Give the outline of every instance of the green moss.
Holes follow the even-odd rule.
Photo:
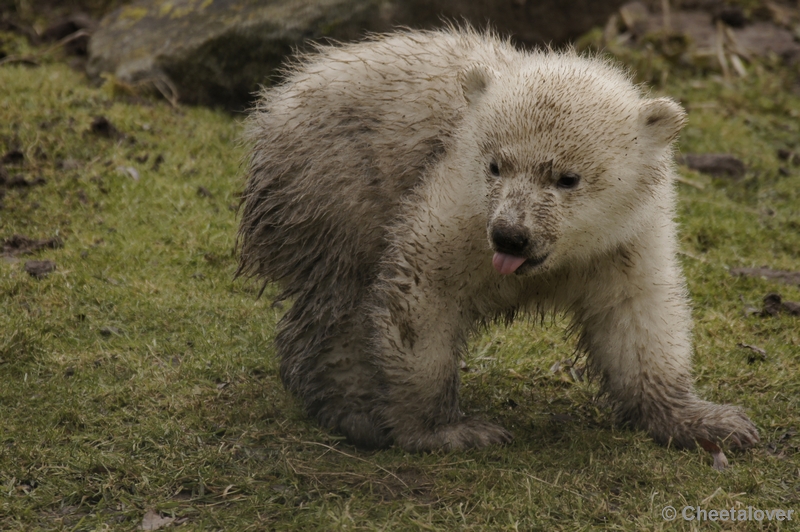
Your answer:
[[[159,8],[159,18],[163,18],[170,14],[173,8],[173,6],[171,2],[163,2]]]
[[[131,22],[136,22],[146,17],[149,13],[148,9],[144,7],[134,6],[126,6],[122,8],[120,13],[119,18]]]
[[[661,516],[663,506],[798,508],[798,460],[800,328],[797,317],[764,318],[744,311],[775,290],[791,301],[800,301],[800,289],[760,279],[731,277],[728,267],[768,265],[777,269],[800,270],[800,168],[777,157],[776,149],[798,150],[800,99],[789,90],[793,74],[772,65],[751,65],[749,78],[726,81],[712,73],[670,66],[670,73],[656,91],[680,99],[689,109],[690,123],[680,141],[681,152],[730,152],[748,164],[745,180],[732,184],[682,169],[685,178],[704,188],[678,184],[682,257],[695,310],[696,378],[704,398],[743,405],[761,429],[763,444],[751,452],[728,455],[733,466],[722,474],[712,470],[709,454],[659,448],[644,434],[616,428],[591,383],[575,382],[568,370],[552,373],[554,363],[571,357],[574,347],[560,319],[490,329],[471,343],[463,379],[464,409],[501,422],[517,436],[511,446],[452,454],[412,455],[396,449],[362,453],[314,425],[280,386],[271,342],[280,310],[272,307],[273,287],[257,300],[254,287],[233,281],[236,206],[241,185],[240,120],[224,114],[90,87],[82,76],[46,55],[39,68],[0,66],[0,151],[21,148],[26,161],[8,172],[47,181],[43,186],[7,190],[0,213],[0,239],[16,233],[38,238],[60,235],[66,244],[33,257],[56,261],[57,271],[40,281],[23,272],[25,258],[0,258],[0,524],[1,530],[136,529],[149,508],[177,519],[188,529],[365,530],[630,530],[691,529],[689,522],[666,523]],[[103,115],[124,135],[108,139],[91,133],[93,118]],[[762,360],[738,344],[761,346],[768,353]]]

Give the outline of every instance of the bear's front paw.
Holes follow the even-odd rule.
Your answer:
[[[721,405],[699,400],[682,408],[659,413],[646,419],[644,424],[654,439],[660,443],[686,448],[693,448],[699,443],[706,441],[734,449],[746,449],[759,442],[758,430],[741,408],[731,405]]]
[[[393,436],[396,444],[408,451],[417,452],[431,451],[439,449],[449,451],[471,448],[479,448],[494,444],[509,444],[513,438],[512,434],[501,426],[481,420],[472,418],[466,418],[458,422],[450,424],[437,426],[432,429],[426,429],[415,427],[413,429],[396,427],[393,431]]]

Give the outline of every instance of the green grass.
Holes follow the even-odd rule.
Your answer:
[[[684,170],[684,177],[704,188],[679,184],[682,257],[695,307],[696,383],[704,398],[743,405],[761,430],[762,444],[747,453],[728,453],[732,466],[724,472],[713,471],[708,453],[662,448],[642,433],[616,428],[592,383],[575,382],[566,371],[550,372],[554,363],[572,357],[574,346],[561,321],[494,328],[472,342],[463,375],[464,409],[503,423],[516,434],[513,445],[459,453],[409,454],[397,449],[363,453],[315,426],[280,386],[271,343],[280,310],[272,307],[273,288],[256,300],[257,288],[233,280],[237,196],[242,184],[239,118],[206,109],[181,107],[92,86],[57,59],[43,58],[39,67],[0,65],[0,150],[22,149],[25,163],[7,167],[10,174],[45,178],[45,185],[7,191],[0,214],[0,239],[16,233],[36,238],[62,236],[63,248],[38,252],[33,258],[55,260],[58,270],[40,281],[24,272],[26,257],[0,258],[0,530],[134,530],[151,509],[191,530],[691,530],[797,530],[795,523],[674,523],[662,520],[662,507],[800,509],[800,434],[800,317],[744,315],[745,306],[760,307],[763,295],[778,290],[787,300],[800,301],[800,289],[760,279],[730,277],[728,267],[768,265],[776,269],[800,270],[800,168],[777,159],[777,148],[799,149],[800,98],[791,94],[791,73],[768,66],[753,66],[747,79],[724,81],[711,74],[684,75],[673,72],[656,92],[679,98],[691,111],[680,145],[681,152],[731,152],[749,164],[745,179],[734,184]],[[111,140],[89,132],[93,117],[106,116],[125,137]],[[760,346],[768,353],[762,361],[739,343]],[[135,181],[124,168],[135,167],[140,177]]]

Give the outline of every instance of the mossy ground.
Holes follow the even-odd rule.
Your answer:
[[[800,317],[745,315],[745,306],[760,307],[763,295],[778,290],[787,300],[800,301],[800,288],[728,274],[729,266],[763,266],[800,271],[800,168],[777,158],[776,149],[800,150],[800,98],[790,92],[794,74],[773,65],[752,65],[747,78],[725,81],[713,73],[673,74],[655,91],[677,97],[690,109],[690,122],[680,141],[681,152],[730,152],[743,159],[750,169],[742,182],[724,182],[683,169],[684,178],[704,188],[679,184],[682,257],[695,309],[695,375],[700,393],[710,400],[742,404],[761,430],[762,444],[749,452],[728,454],[732,467],[718,473],[704,451],[680,451],[657,446],[643,433],[616,428],[592,383],[575,382],[566,370],[551,372],[552,365],[574,355],[560,319],[491,329],[472,342],[463,375],[464,409],[512,428],[517,438],[511,446],[448,454],[409,454],[397,449],[363,453],[315,426],[280,386],[271,344],[280,310],[272,307],[273,288],[257,299],[257,288],[233,279],[237,195],[242,187],[240,118],[205,109],[180,107],[93,87],[56,57],[44,56],[38,66],[0,65],[0,150],[21,149],[24,162],[6,167],[11,175],[45,179],[45,185],[7,189],[0,215],[0,239],[19,233],[36,239],[60,235],[65,246],[32,257],[56,261],[57,271],[39,280],[22,269],[28,257],[0,258],[0,530],[136,530],[149,509],[191,530],[526,530],[797,529],[798,514],[793,523],[692,523],[662,519],[663,507],[800,509],[800,410]],[[112,139],[90,132],[94,116],[105,116],[123,135]],[[11,54],[27,52],[15,35],[2,35]],[[763,359],[737,344],[757,345],[767,352]]]

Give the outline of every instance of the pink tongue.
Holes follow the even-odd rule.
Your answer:
[[[506,275],[513,273],[524,263],[526,259],[510,255],[504,253],[497,252],[493,255],[492,263],[495,269],[501,274]]]

